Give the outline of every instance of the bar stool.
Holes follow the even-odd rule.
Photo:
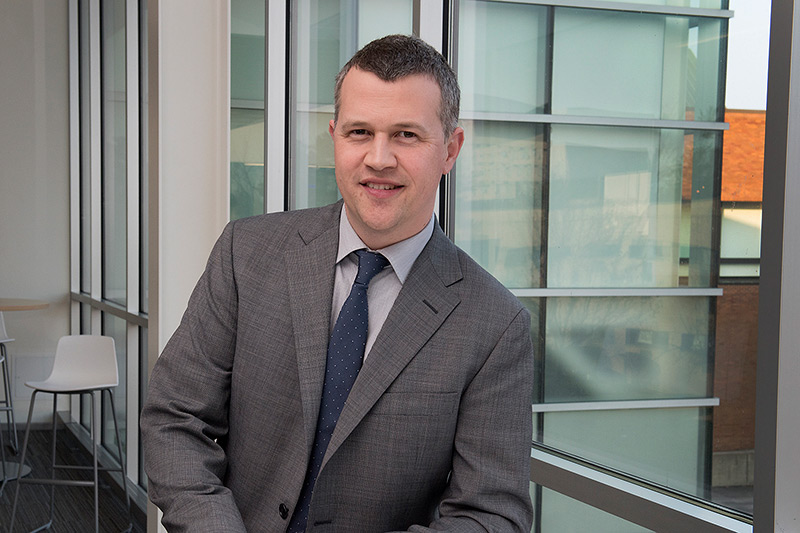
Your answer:
[[[50,515],[49,522],[33,531],[48,530],[53,523],[54,513],[54,486],[94,486],[94,514],[95,532],[99,533],[99,494],[98,471],[115,471],[121,473],[129,516],[131,512],[130,498],[128,493],[126,473],[112,391],[118,384],[118,369],[114,341],[112,337],[88,335],[63,336],[58,342],[53,368],[49,377],[43,381],[25,383],[33,390],[19,464],[24,464],[29,438],[36,396],[40,392],[53,393],[51,479],[29,479],[18,475],[12,510],[9,532],[13,531],[16,515],[20,485],[25,484],[50,485]],[[90,411],[93,466],[56,465],[57,398],[59,394],[89,394],[92,403]],[[97,406],[97,394],[102,398],[103,391],[107,393],[111,408],[120,462],[120,467],[99,467],[97,448],[99,429]],[[93,476],[92,481],[56,479],[57,470],[92,470]],[[125,532],[133,529],[131,519]]]
[[[9,480],[10,472],[7,471],[7,465],[5,459],[5,446],[2,431],[0,429],[0,497],[2,495],[6,485]],[[0,352],[0,364],[5,365],[5,357],[4,352]]]
[[[6,420],[9,437],[9,444],[14,454],[18,452],[18,439],[14,414],[11,386],[11,378],[6,343],[15,341],[8,336],[5,325],[2,312],[0,312],[0,367],[2,367],[3,391],[3,399],[0,403],[0,411],[4,411],[6,415]],[[2,437],[0,434],[0,444],[2,444]]]

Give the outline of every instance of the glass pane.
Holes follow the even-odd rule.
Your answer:
[[[544,145],[543,129],[542,125],[506,122],[465,121],[461,122],[465,130],[466,140],[458,160],[454,176],[456,194],[455,223],[453,231],[455,242],[509,288],[539,287],[542,220],[542,164]]]
[[[230,215],[232,220],[263,213],[264,209],[264,113],[263,109],[239,109],[231,107],[231,122],[230,147],[231,153],[230,176]]]
[[[552,110],[554,114],[681,120],[717,121],[719,117],[720,61],[720,42],[723,23],[716,19],[706,18],[698,19],[583,9],[556,9],[554,22]]]
[[[623,409],[544,413],[541,423],[542,442],[549,445],[603,465],[693,496],[707,497],[707,479],[710,474],[711,457],[709,445],[711,413],[709,408]]]
[[[230,174],[231,196],[230,200],[231,220],[264,213],[264,161],[265,35],[265,0],[233,0],[231,4],[231,119],[230,150],[231,163]]]
[[[319,0],[296,0],[296,24],[291,63],[297,66],[292,88],[295,107],[292,122],[293,136],[290,208],[321,206],[336,201],[339,197],[335,182],[332,142],[328,132],[328,125],[333,116],[334,79],[340,68],[359,48],[377,37],[394,33],[411,34],[413,1],[382,0],[331,2]]]
[[[146,314],[149,310],[149,182],[148,167],[149,163],[148,140],[149,123],[148,118],[148,71],[145,60],[148,56],[147,40],[147,2],[140,2],[138,15],[139,21],[139,56],[141,64],[139,70],[139,107],[140,133],[139,202],[139,290],[140,311]]]
[[[123,320],[108,313],[103,313],[102,323],[103,327],[103,334],[114,338],[117,357],[119,384],[113,391],[116,416],[122,445],[123,454],[125,454],[127,437],[126,429],[127,425],[126,413],[127,379],[127,323]],[[113,417],[108,397],[104,393],[103,398],[101,436],[104,447],[115,457],[119,459],[117,449],[117,442],[113,422]]]
[[[459,49],[458,76],[461,89],[461,109],[468,116],[470,112],[543,113],[545,104],[545,90],[547,19],[547,7],[473,0],[462,0],[459,4]]]
[[[651,531],[647,529],[632,523],[549,489],[541,488],[541,517],[540,528],[535,526],[531,531],[545,533],[642,533]]]
[[[81,53],[79,58],[80,114],[80,247],[80,290],[85,293],[91,293],[91,216],[92,212],[91,193],[91,153],[90,118],[91,94],[90,86],[89,47],[89,9],[88,2],[79,2],[80,47],[86,53]]]
[[[147,391],[149,383],[148,378],[149,361],[148,356],[148,328],[142,328],[138,328],[139,336],[139,411],[140,413],[147,398]],[[147,485],[147,477],[144,469],[143,450],[141,439],[140,438],[138,452],[139,462],[139,483],[146,491]]]
[[[102,182],[103,276],[103,297],[124,305],[126,301],[127,269],[127,202],[126,157],[127,153],[126,132],[126,41],[125,20],[126,2],[122,0],[103,0],[101,5],[102,19],[102,70]]]
[[[544,359],[544,401],[549,402],[634,400],[681,398],[703,398],[708,396],[711,367],[709,330],[710,302],[706,297],[648,297],[626,298],[596,297],[592,298],[551,298],[547,301],[545,354]]]
[[[721,256],[720,277],[758,277],[760,273],[761,225],[762,211],[760,207],[756,208],[734,206],[722,208],[720,258]]]
[[[713,221],[713,185],[717,168],[715,162],[718,134],[635,128],[586,127],[553,125],[551,137],[548,236],[548,262],[547,279],[549,287],[675,287],[680,286],[709,287],[712,279]]]

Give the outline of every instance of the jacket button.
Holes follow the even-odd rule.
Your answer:
[[[287,519],[289,512],[289,510],[287,506],[283,503],[282,502],[279,506],[279,513],[282,519]]]

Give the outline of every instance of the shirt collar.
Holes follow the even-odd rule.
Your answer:
[[[412,237],[378,250],[372,250],[382,254],[388,259],[401,284],[404,283],[415,261],[424,248],[433,233],[435,219],[433,215],[424,229]],[[363,242],[352,227],[347,217],[345,207],[343,203],[339,227],[339,243],[336,264],[340,262],[351,253],[360,249],[368,248]]]

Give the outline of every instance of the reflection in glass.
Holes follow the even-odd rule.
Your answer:
[[[600,464],[693,496],[707,497],[706,479],[710,476],[711,456],[707,452],[710,436],[711,408],[654,408],[640,409],[600,410],[544,413],[540,429],[543,443]]]
[[[265,176],[264,167],[265,31],[266,16],[264,0],[232,0],[231,5],[231,78],[230,154],[230,216],[232,220],[263,213]]]
[[[734,203],[722,209],[721,228],[721,254],[720,277],[751,278],[758,277],[760,273],[761,225],[762,213],[761,207],[738,206]]]
[[[711,342],[708,331],[710,301],[705,297],[674,297],[596,298],[549,298],[547,304],[547,317],[545,359],[545,402],[632,400],[674,398],[702,398],[708,395],[710,364],[708,355]]]
[[[264,114],[263,110],[243,109],[231,108],[231,122],[230,145],[231,154],[230,173],[230,207],[232,220],[263,213],[264,207]]]
[[[91,203],[91,160],[89,147],[91,146],[90,126],[90,80],[89,53],[81,53],[79,59],[80,111],[80,142],[81,146],[80,169],[80,203],[81,207],[79,220],[80,234],[80,292],[90,293],[92,289],[91,284],[91,211],[89,207]],[[79,34],[80,46],[82,50],[89,50],[89,7],[88,2],[79,2]]]
[[[460,39],[458,75],[461,92],[462,112],[543,113],[545,103],[545,64],[547,7],[477,0],[462,0],[459,5],[459,31]]]
[[[333,97],[335,76],[348,59],[361,47],[376,38],[393,33],[410,34],[412,30],[412,0],[382,0],[331,2],[319,0],[297,0],[296,5],[296,22],[291,62],[296,70],[293,84],[294,114],[292,118],[293,142],[292,146],[290,208],[295,209],[325,205],[335,201],[339,198],[335,182],[332,142],[328,132],[329,121],[333,118]]]
[[[127,322],[108,313],[103,313],[102,322],[103,334],[114,338],[117,357],[119,380],[119,385],[112,390],[123,453],[126,453],[127,431],[127,419],[126,415],[127,395]],[[118,458],[117,444],[111,408],[107,395],[103,395],[103,400],[101,428],[102,444],[113,456]]]
[[[127,178],[126,104],[126,2],[122,0],[103,0],[101,36],[103,49],[101,74],[102,78],[102,205],[103,251],[103,297],[125,306],[127,299]]]
[[[454,235],[456,243],[509,288],[540,287],[542,161],[544,142],[541,126],[532,124],[471,121],[462,121],[466,140],[459,157],[455,178],[456,199]]]
[[[556,9],[554,22],[552,114],[657,119],[719,121],[721,103],[719,99],[722,21],[710,18],[691,18],[580,9]]]
[[[565,533],[643,533],[651,531],[647,529],[600,510],[577,500],[570,498],[550,489],[542,488],[540,509],[541,515],[541,527],[534,530],[546,533],[552,532]]]
[[[712,202],[717,134],[635,128],[590,127],[553,125],[551,139],[548,235],[548,286],[553,287],[709,287],[712,279]],[[687,270],[681,268],[681,259],[690,266]]]

